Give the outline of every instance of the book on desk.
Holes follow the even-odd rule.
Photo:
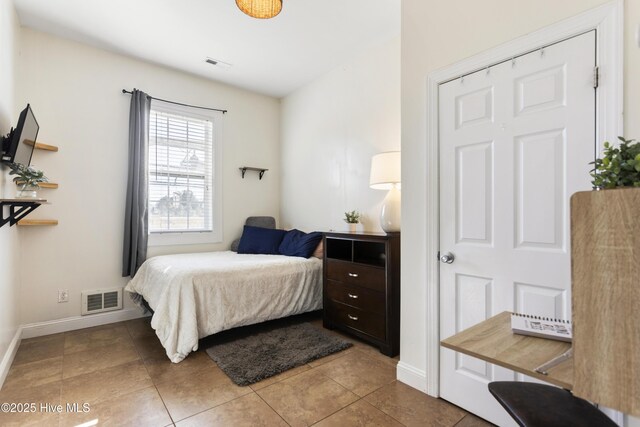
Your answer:
[[[521,313],[511,313],[511,328],[514,333],[519,334],[568,342],[572,342],[572,325],[570,320],[557,319],[541,316],[530,315]]]

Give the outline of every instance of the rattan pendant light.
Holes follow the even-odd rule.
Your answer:
[[[236,0],[236,3],[239,9],[244,13],[252,17],[260,19],[267,19],[272,18],[279,14],[282,8],[282,0]]]

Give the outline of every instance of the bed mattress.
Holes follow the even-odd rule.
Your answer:
[[[226,251],[217,252],[160,256],[147,260],[126,287],[126,291],[141,295],[154,311],[151,324],[171,361],[177,363],[184,359],[190,352],[198,349],[198,340],[224,330],[315,310],[322,308],[322,261],[313,257],[308,259],[278,255],[251,255]]]

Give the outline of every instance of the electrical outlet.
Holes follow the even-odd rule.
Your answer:
[[[58,303],[61,303],[68,302],[68,296],[69,298],[68,291],[69,290],[58,290]]]

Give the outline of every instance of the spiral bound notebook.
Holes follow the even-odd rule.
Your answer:
[[[572,342],[572,326],[569,320],[556,319],[540,316],[529,315],[520,313],[511,313],[511,327],[513,332],[517,334],[526,335],[563,341]]]

